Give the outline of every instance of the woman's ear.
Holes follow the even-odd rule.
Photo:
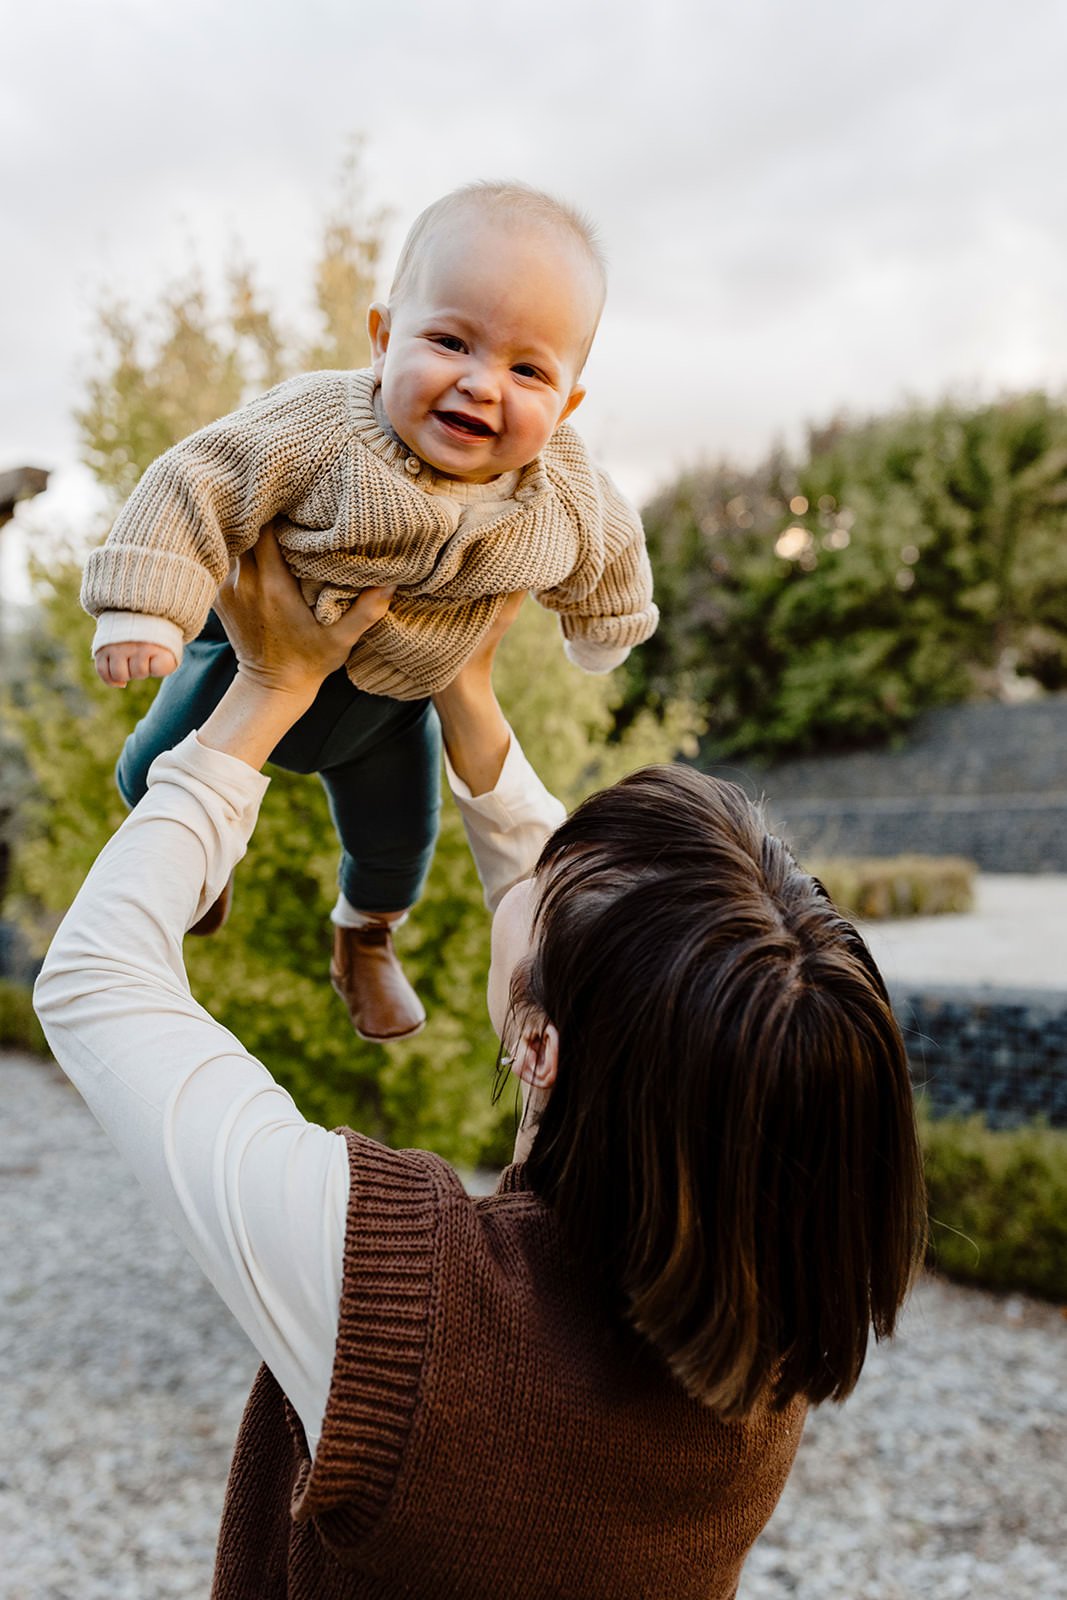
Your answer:
[[[559,1035],[555,1026],[546,1021],[541,1027],[529,1029],[522,1034],[517,1044],[511,1064],[511,1070],[528,1088],[546,1091],[554,1085],[558,1070]]]
[[[367,318],[368,335],[371,347],[373,369],[377,378],[381,380],[390,333],[390,313],[387,304],[376,302],[369,307]]]

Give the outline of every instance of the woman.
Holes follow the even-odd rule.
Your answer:
[[[809,1402],[846,1396],[859,1377],[870,1329],[889,1335],[922,1247],[922,1186],[906,1060],[881,981],[864,946],[735,789],[681,769],[650,769],[593,798],[548,836],[560,813],[524,760],[491,694],[491,647],[438,700],[451,775],[495,917],[488,1006],[525,1102],[515,1161],[492,1198],[474,1202],[439,1158],[309,1126],[261,1066],[189,996],[180,938],[220,891],[246,844],[266,782],[257,771],[391,597],[369,590],[333,628],[314,622],[268,534],[240,563],[218,601],[241,667],[205,726],[155,765],[151,790],[99,858],[54,942],[37,987],[37,1007],[58,1058],[264,1355],[236,1445],[213,1588],[220,1600],[531,1597],[732,1597],[744,1557],[782,1492]]]

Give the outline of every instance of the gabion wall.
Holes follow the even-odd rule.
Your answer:
[[[945,988],[930,991],[900,990],[892,995],[895,1012],[903,1030],[916,1089],[934,1115],[982,1114],[992,1127],[1008,1127],[1040,1116],[1056,1127],[1067,1127],[1067,992]]]
[[[923,715],[900,746],[797,760],[763,768],[747,764],[712,767],[716,774],[740,783],[751,795],[766,797],[768,823],[790,841],[799,856],[927,854],[967,856],[986,872],[1067,872],[1067,695],[1059,694],[1022,705],[975,703],[945,708]]]

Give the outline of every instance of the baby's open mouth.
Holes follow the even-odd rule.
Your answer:
[[[435,411],[434,414],[437,419],[446,425],[472,437],[486,438],[494,436],[494,430],[482,420],[465,414],[452,411]]]

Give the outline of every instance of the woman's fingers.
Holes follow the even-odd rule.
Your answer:
[[[333,627],[340,629],[343,625],[356,639],[381,619],[388,610],[395,592],[395,584],[365,589],[358,594],[346,613]]]
[[[509,594],[501,610],[498,620],[498,625],[502,632],[506,632],[517,617],[520,610],[528,595],[528,590],[521,590]]]
[[[359,638],[385,614],[396,586],[370,588],[356,596],[343,616],[329,626],[320,623],[305,599],[299,582],[290,569],[271,525],[266,525],[256,545],[237,558],[218,592],[216,607],[242,668],[264,680],[283,687],[321,679],[344,664]]]
[[[258,557],[263,566],[268,570],[282,568],[288,571],[274,528],[273,522],[263,525],[257,543],[246,552],[254,558]]]
[[[375,625],[388,611],[395,589],[395,585],[370,588],[362,591],[356,596],[347,610],[336,622],[326,625],[317,624],[329,638],[329,648],[343,652],[341,665],[359,639]]]
[[[527,591],[516,591],[506,597],[495,619],[466,664],[474,671],[492,667],[497,648],[505,635],[516,619],[527,596]]]
[[[275,533],[273,523],[267,523],[261,530],[257,542],[244,551],[237,559],[234,580],[235,586],[241,573],[254,574],[264,584],[280,583],[287,587],[297,587],[297,581],[288,567]]]
[[[229,571],[220,588],[228,590],[231,595],[237,591],[242,573],[254,575],[256,567],[254,547],[243,552],[233,559]]]

